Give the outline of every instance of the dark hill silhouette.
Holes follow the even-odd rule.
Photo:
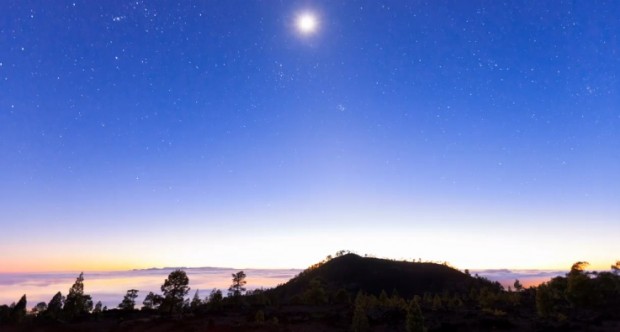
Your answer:
[[[328,292],[334,292],[342,288],[353,295],[361,290],[368,294],[379,295],[384,289],[389,295],[394,290],[406,298],[427,293],[466,293],[472,288],[488,287],[494,289],[500,288],[499,284],[491,282],[485,279],[474,277],[446,265],[431,263],[397,261],[384,259],[363,257],[353,254],[347,254],[316,265],[306,270],[288,282],[269,291],[271,295],[284,300],[290,300],[297,296],[301,296],[303,292],[310,288],[312,280],[319,280],[323,288]]]

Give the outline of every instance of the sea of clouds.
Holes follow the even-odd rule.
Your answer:
[[[161,293],[160,288],[166,278],[175,268],[105,272],[84,272],[84,279],[85,293],[91,295],[94,302],[100,301],[109,308],[114,308],[119,304],[128,289],[139,289],[137,304],[141,305],[144,298],[149,292]],[[27,294],[28,308],[32,307],[39,302],[48,302],[58,290],[65,296],[78,276],[79,272],[69,273],[0,273],[0,304],[9,304],[18,300],[23,294]],[[218,268],[204,267],[206,268],[182,268],[188,275],[191,289],[189,295],[193,296],[197,289],[201,298],[207,297],[212,289],[220,289],[225,294],[231,283],[231,275],[240,269]],[[244,269],[247,276],[247,289],[266,288],[274,287],[289,280],[302,270],[292,269]]]
[[[507,290],[509,286],[514,289],[514,283],[517,278],[525,288],[532,286],[536,286],[543,282],[545,282],[557,276],[564,276],[568,271],[548,270],[520,270],[498,269],[489,269],[487,270],[473,270],[469,273],[473,275],[477,274],[490,280],[499,282]]]
[[[154,269],[107,272],[84,272],[85,293],[90,294],[95,302],[100,301],[109,308],[114,308],[120,303],[127,289],[139,289],[138,306],[142,303],[144,296],[150,292],[160,293],[160,287],[166,278],[175,268]],[[0,304],[9,304],[18,300],[23,294],[27,295],[29,309],[39,302],[48,302],[56,292],[61,291],[64,296],[80,274],[75,272],[67,273],[0,273]],[[212,289],[221,289],[225,294],[231,282],[231,275],[240,269],[204,267],[206,268],[184,268],[188,275],[191,289],[189,296],[193,296],[197,289],[201,298],[207,297]],[[519,270],[471,270],[471,275],[476,274],[501,283],[505,287],[512,286],[516,278],[526,287],[535,286],[556,276],[564,275],[567,271]],[[247,289],[270,288],[286,282],[299,273],[300,269],[243,269],[247,275]]]

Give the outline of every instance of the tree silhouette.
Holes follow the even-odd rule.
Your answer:
[[[362,293],[358,293],[357,298],[356,296],[354,311],[351,326],[351,330],[354,332],[366,332],[370,330],[370,327],[368,319],[365,308],[365,297]]]
[[[171,314],[177,312],[181,312],[183,307],[184,298],[188,293],[190,289],[189,285],[189,279],[185,271],[180,270],[172,271],[161,287],[161,290],[163,294],[163,303],[159,308]]]
[[[67,317],[67,318],[71,319],[89,312],[92,310],[93,304],[92,300],[90,295],[84,295],[84,286],[83,282],[84,280],[83,273],[80,274],[70,289],[64,304],[63,311]]]
[[[418,303],[420,300],[411,300],[407,306],[406,323],[406,332],[425,332],[424,323],[424,318]]]
[[[237,298],[241,296],[246,290],[245,286],[247,282],[246,283],[245,277],[246,279],[246,273],[245,275],[244,271],[239,271],[239,272],[232,274],[232,285],[230,286],[228,291],[229,291],[228,295]]]
[[[340,288],[334,295],[334,302],[337,304],[349,304],[350,302],[350,298],[348,293],[344,288]]]
[[[57,292],[52,298],[48,304],[47,306],[47,310],[45,312],[45,316],[46,316],[52,319],[56,319],[60,318],[60,315],[62,311],[65,300],[66,299],[62,296],[61,292]]]
[[[589,266],[589,262],[584,261],[580,261],[578,262],[577,262],[572,265],[570,270],[568,274],[569,278],[572,275],[580,275],[584,274],[586,267]]]
[[[34,315],[37,316],[44,314],[44,313],[47,309],[47,303],[43,302],[39,302],[31,310]]]
[[[379,304],[382,306],[387,307],[390,299],[389,298],[386,291],[383,289],[380,294],[379,297]]]
[[[131,290],[127,290],[126,294],[124,297],[122,301],[118,306],[118,308],[127,311],[133,311],[135,307],[135,300],[138,296],[138,290],[134,289],[129,289]]]
[[[17,303],[12,308],[10,316],[10,321],[14,323],[19,323],[22,321],[26,314],[27,302],[26,295],[24,294]]]
[[[263,311],[262,310],[258,310],[255,315],[255,323],[259,325],[260,325],[264,324],[265,320],[265,316]]]
[[[196,291],[192,300],[190,303],[190,307],[193,312],[195,312],[200,308],[203,303],[199,295],[199,290],[196,290]]]
[[[591,280],[585,272],[585,268],[589,265],[589,262],[581,262],[574,263],[570,271],[567,276],[567,288],[566,293],[568,299],[573,305],[580,306],[587,306],[591,304],[593,295],[594,295],[591,291]]]
[[[143,302],[143,310],[147,310],[158,309],[158,308],[161,304],[163,300],[163,298],[159,295],[152,292],[149,292],[145,298]]]
[[[103,310],[103,306],[101,301],[98,301],[95,305],[93,310],[92,313],[96,315],[97,315],[101,314]]]
[[[303,296],[304,300],[307,304],[318,305],[326,304],[328,302],[328,298],[326,293],[319,279],[313,279],[310,283],[309,288],[305,291]]]
[[[3,324],[8,323],[9,317],[10,317],[11,309],[9,306],[5,305],[0,305],[0,326]]]
[[[523,290],[523,287],[521,283],[518,279],[516,279],[513,285],[516,291],[519,292]]]
[[[441,297],[437,294],[435,294],[432,301],[432,310],[436,310],[435,311],[444,309],[443,308],[443,305]]]
[[[217,289],[213,289],[207,299],[207,304],[209,309],[214,311],[218,311],[221,308],[223,299],[223,295],[221,290]]]

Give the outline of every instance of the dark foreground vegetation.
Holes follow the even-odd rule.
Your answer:
[[[330,257],[306,270],[288,282],[273,289],[246,291],[245,273],[241,271],[232,275],[232,283],[226,296],[219,290],[213,290],[204,299],[197,290],[190,296],[189,279],[184,271],[178,270],[171,273],[161,286],[161,294],[149,293],[138,311],[135,301],[140,290],[129,289],[117,308],[107,308],[84,293],[84,279],[81,273],[65,297],[59,292],[47,303],[39,303],[28,309],[26,294],[16,303],[0,306],[0,331],[354,331],[405,331],[409,332],[436,331],[620,331],[620,261],[613,265],[610,272],[587,272],[585,262],[576,262],[566,276],[555,278],[537,287],[523,288],[518,280],[507,291],[498,283],[441,264],[397,261],[363,257],[340,251],[334,259]]]

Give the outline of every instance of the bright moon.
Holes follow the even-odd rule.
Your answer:
[[[296,24],[299,31],[303,34],[310,34],[316,31],[316,30],[318,26],[318,21],[316,17],[316,16],[311,13],[305,13],[298,16]]]

